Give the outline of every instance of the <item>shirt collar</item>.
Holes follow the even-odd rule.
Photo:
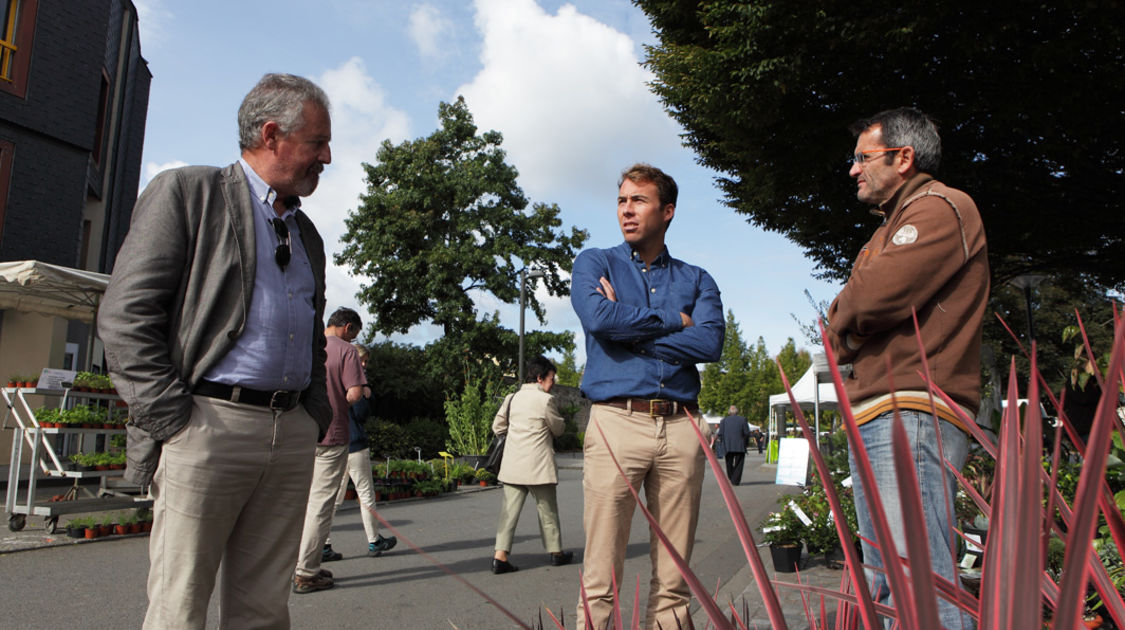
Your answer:
[[[652,262],[650,266],[661,266],[666,264],[670,259],[670,255],[666,244],[661,252]],[[623,243],[629,253],[629,258],[634,262],[643,266],[645,264],[643,260],[639,255],[628,243]]]
[[[263,180],[243,158],[238,160],[242,166],[247,178],[251,193],[257,201],[271,211],[270,219],[274,218],[273,204],[279,194]],[[287,200],[287,211],[280,216],[284,219],[300,208],[300,198],[294,196]]]

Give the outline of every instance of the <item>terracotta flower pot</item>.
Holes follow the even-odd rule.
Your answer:
[[[484,480],[480,480],[478,484],[482,487],[487,487],[488,483],[488,482]]]
[[[125,524],[114,524],[114,533],[118,535],[124,535],[129,533],[129,526]]]
[[[138,522],[136,523],[132,523],[128,525],[128,533],[133,534],[141,533],[142,529],[142,524]]]
[[[94,539],[98,537],[98,528],[94,527],[88,527],[84,529],[84,537],[87,539]]]

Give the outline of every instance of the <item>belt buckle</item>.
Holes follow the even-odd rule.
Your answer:
[[[286,411],[290,409],[289,403],[291,402],[291,393],[283,390],[276,390],[271,395],[269,403],[269,408],[273,410],[282,411]],[[278,399],[282,396],[282,400]]]
[[[649,413],[650,417],[669,415],[675,414],[675,402],[663,399],[649,399]]]

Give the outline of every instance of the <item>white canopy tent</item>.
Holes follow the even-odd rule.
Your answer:
[[[62,317],[93,324],[101,297],[107,287],[109,276],[105,274],[69,268],[32,260],[0,263],[0,309],[12,309],[23,312],[32,312]]]
[[[830,373],[823,353],[813,356],[813,363],[806,372],[796,383],[791,384],[794,399],[801,408],[813,410],[817,435],[819,435],[819,413],[821,408],[834,409],[838,408],[838,400],[834,386],[830,379]],[[784,392],[769,396],[769,432],[770,436],[779,434],[777,425],[779,418],[784,418],[784,409],[793,407],[788,394]]]
[[[30,260],[0,263],[0,310],[11,310],[55,316],[90,324],[89,344],[86,353],[88,370],[93,345],[97,310],[110,278],[106,274],[70,268]]]

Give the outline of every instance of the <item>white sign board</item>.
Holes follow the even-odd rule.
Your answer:
[[[803,438],[781,438],[779,446],[779,451],[775,484],[780,485],[789,485],[804,486],[806,482],[809,453],[809,448],[807,440]]]
[[[48,368],[43,368],[36,388],[51,390],[64,390],[63,382],[68,383],[72,382],[76,375],[76,371],[72,370],[64,370]]]

